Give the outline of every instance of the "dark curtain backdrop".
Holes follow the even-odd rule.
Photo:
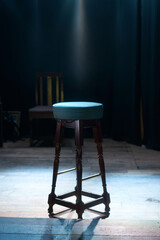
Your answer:
[[[42,72],[49,71],[63,71],[64,75],[64,79],[65,101],[81,100],[102,102],[104,106],[103,129],[104,137],[111,137],[118,140],[123,140],[140,145],[144,143],[147,147],[160,149],[160,81],[159,79],[160,33],[159,29],[160,25],[160,0],[55,0],[27,0],[23,1],[19,0],[0,0],[0,22],[1,36],[0,41],[1,63],[0,67],[1,73],[0,94],[2,101],[4,110],[20,110],[22,113],[22,119],[21,123],[25,134],[28,130],[28,109],[34,105],[34,84],[35,74],[38,70]],[[141,119],[141,114],[143,119],[143,126]]]
[[[144,144],[151,148],[160,149],[160,1],[158,0],[148,1],[150,0],[143,0],[141,7],[142,12],[141,29],[142,29],[141,34],[141,73],[142,95],[144,130]]]

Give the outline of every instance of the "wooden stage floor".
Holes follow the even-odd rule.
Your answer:
[[[111,208],[109,219],[99,219],[98,216],[88,211],[83,214],[83,220],[77,220],[77,215],[73,210],[61,215],[57,215],[57,218],[52,219],[48,217],[47,208],[48,195],[51,190],[52,172],[52,167],[54,156],[54,147],[50,146],[44,146],[29,147],[29,139],[25,139],[17,142],[8,142],[4,143],[4,147],[0,149],[0,240],[15,240],[19,239],[24,240],[47,240],[60,239],[67,240],[72,239],[91,240],[98,240],[102,239],[107,240],[160,240],[160,152],[132,145],[125,142],[120,142],[109,139],[104,139],[103,148],[106,171],[107,185],[111,200],[110,208]],[[98,163],[95,142],[91,139],[85,139],[83,150],[83,175],[84,177],[98,172]],[[66,139],[62,148],[60,164],[60,170],[68,169],[75,166],[75,156],[74,141],[71,139]],[[58,194],[74,190],[76,177],[75,172],[71,172],[58,176],[57,189],[56,194]],[[83,190],[89,191],[95,193],[102,193],[100,177],[83,182]],[[104,207],[102,203],[94,208],[103,212]],[[59,212],[65,209],[59,206],[55,206],[55,211]],[[83,201],[88,201],[84,197]]]

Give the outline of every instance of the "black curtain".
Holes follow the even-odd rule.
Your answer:
[[[0,0],[0,27],[1,31],[0,46],[1,54],[0,58],[1,78],[0,94],[2,101],[4,110],[21,110],[23,117],[22,125],[24,129],[27,129],[28,120],[27,116],[28,108],[34,106],[34,85],[35,73],[38,71],[64,71],[64,79],[65,101],[83,100],[90,101],[98,101],[104,103],[103,131],[104,137],[110,137],[119,140],[124,140],[139,145],[144,144],[150,148],[159,149],[160,145],[160,77],[159,79],[160,48],[159,44],[160,40],[160,0],[154,0],[75,0],[30,0],[26,1],[16,0]]]
[[[141,14],[142,18],[141,25],[141,70],[142,92],[142,102],[143,112],[144,134],[144,143],[147,147],[156,149],[160,149],[160,0],[142,0],[141,5]]]
[[[140,91],[141,81],[139,76],[140,74],[139,66],[140,52],[140,35],[139,37],[140,32],[139,27],[140,21],[139,4],[138,0],[134,1],[130,1],[126,0],[120,1],[117,0],[114,11],[115,36],[114,63],[113,73],[112,92],[112,108],[111,112],[112,116],[111,125],[111,136],[115,139],[124,140],[141,145],[140,115]]]

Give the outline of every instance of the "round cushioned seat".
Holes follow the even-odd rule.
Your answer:
[[[53,103],[53,108],[54,118],[58,119],[79,120],[99,119],[101,119],[103,115],[103,105],[102,103],[90,102],[62,102],[54,104]]]

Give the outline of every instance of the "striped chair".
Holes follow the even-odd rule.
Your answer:
[[[42,140],[47,139],[53,138],[55,137],[42,136],[38,135],[34,136],[33,131],[33,120],[36,119],[36,120],[41,119],[53,119],[53,110],[52,106],[53,102],[59,102],[59,101],[63,102],[64,98],[63,81],[63,74],[61,73],[57,73],[51,72],[49,73],[37,73],[36,75],[35,90],[35,98],[36,106],[33,107],[29,109],[29,120],[30,140],[30,146],[32,146],[34,140],[39,139],[37,140],[44,139]],[[36,128],[37,132],[39,132],[38,125],[38,121],[36,121]],[[54,89],[53,85],[54,86],[56,87]]]

